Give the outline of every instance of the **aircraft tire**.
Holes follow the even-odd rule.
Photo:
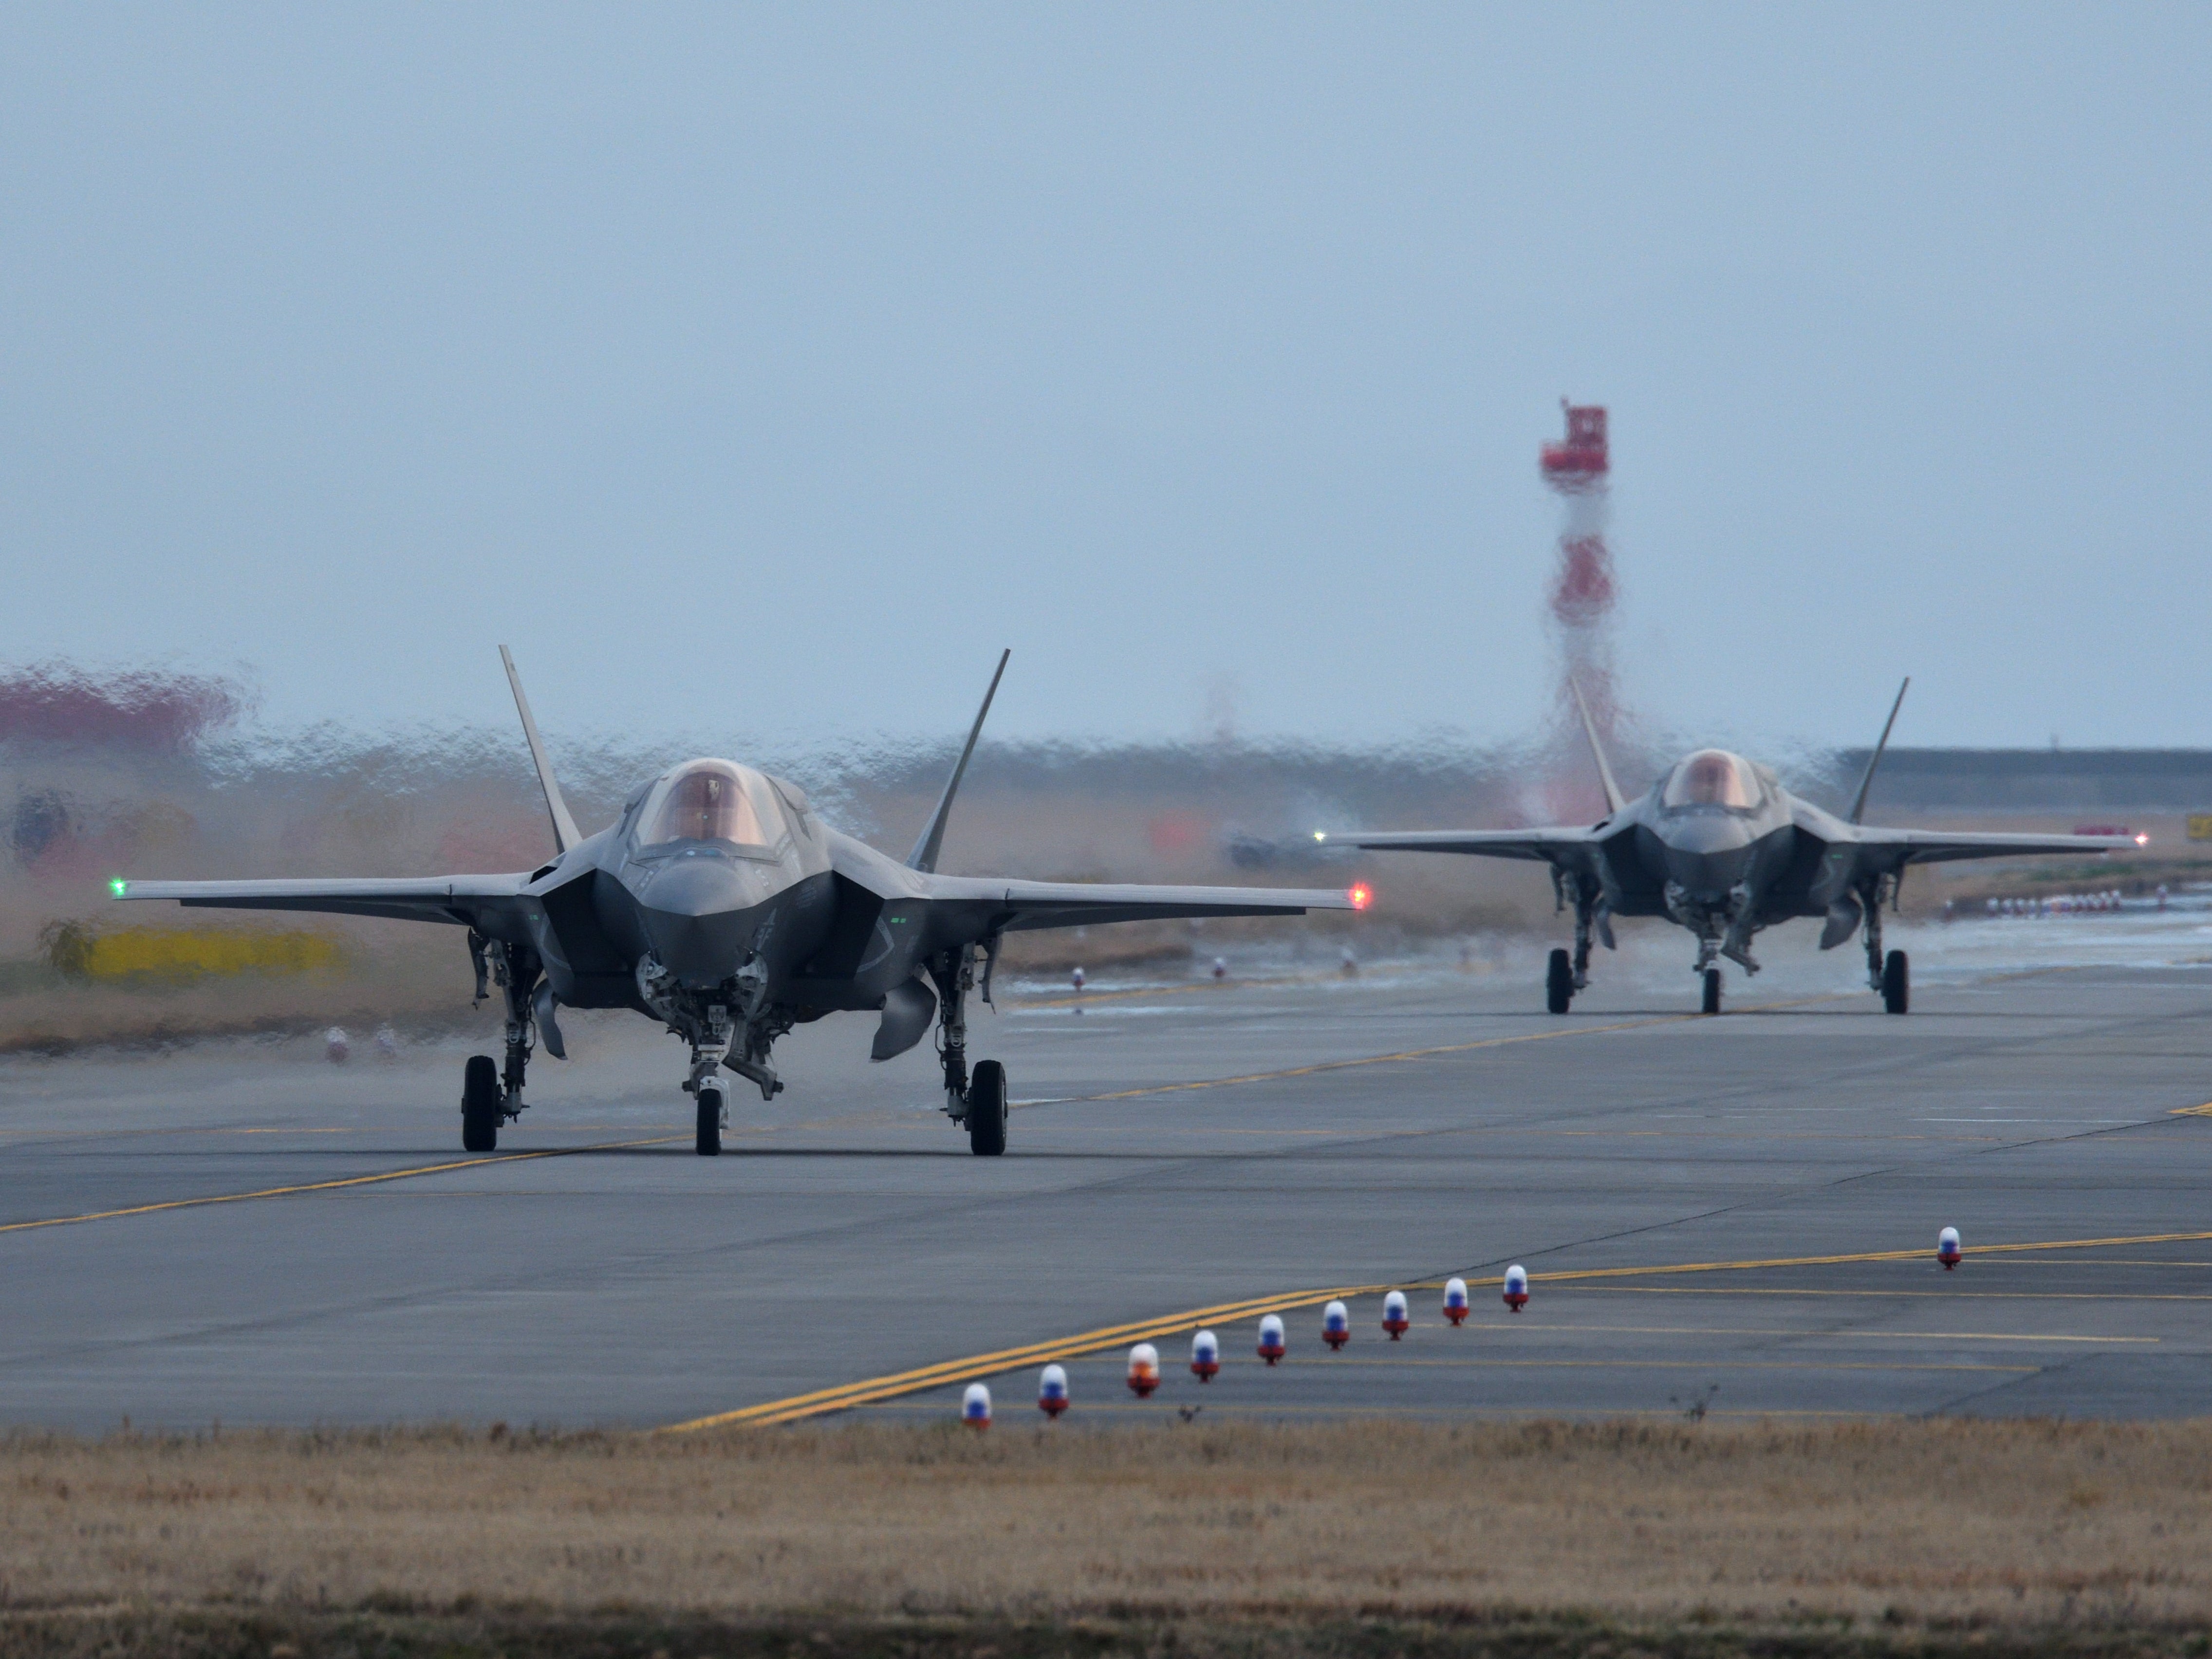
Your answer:
[[[1003,1154],[1006,1146],[1008,1115],[1006,1079],[1002,1063],[994,1060],[982,1060],[974,1066],[967,1095],[967,1123],[972,1154],[993,1158]]]
[[[1555,1015],[1569,1012],[1574,991],[1572,966],[1569,952],[1564,949],[1554,949],[1550,952],[1546,979],[1547,1012]]]
[[[1893,1016],[1908,1013],[1910,999],[1909,962],[1906,953],[1899,949],[1889,952],[1885,961],[1882,976],[1882,995],[1886,1012]]]
[[[1722,1011],[1722,974],[1718,969],[1707,969],[1703,975],[1703,989],[1701,1012],[1707,1015],[1718,1015]]]
[[[720,1088],[709,1085],[699,1088],[696,1094],[696,1110],[695,1150],[702,1157],[719,1157],[722,1149],[722,1118],[726,1094]]]
[[[477,1055],[465,1062],[461,1109],[464,1150],[473,1154],[495,1152],[502,1097],[497,1063],[491,1056]]]

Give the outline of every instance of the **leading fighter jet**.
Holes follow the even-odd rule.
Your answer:
[[[1633,803],[1621,793],[1578,688],[1570,685],[1607,802],[1607,814],[1592,826],[1486,831],[1448,830],[1320,836],[1316,840],[1372,849],[1450,853],[1548,862],[1559,907],[1574,908],[1574,948],[1553,950],[1547,971],[1547,1007],[1555,1015],[1568,1012],[1573,995],[1588,986],[1592,939],[1613,950],[1613,917],[1663,915],[1695,934],[1705,1014],[1721,1012],[1723,957],[1756,974],[1750,940],[1759,930],[1791,917],[1822,917],[1821,950],[1839,946],[1863,925],[1869,984],[1893,1015],[1909,1011],[1909,962],[1905,951],[1883,951],[1881,905],[1895,902],[1907,865],[2038,854],[2100,853],[2139,844],[2130,837],[1954,832],[1866,827],[1862,821],[1873,780],[1910,681],[1902,685],[1845,817],[1839,818],[1788,793],[1771,769],[1718,748],[1689,753]]]
[[[879,1062],[908,1050],[937,1024],[946,1115],[966,1129],[973,1153],[995,1157],[1007,1142],[1007,1082],[1000,1061],[967,1062],[966,997],[975,990],[988,1005],[1001,942],[1007,933],[1144,919],[1292,915],[1360,907],[1344,891],[1039,882],[936,872],[951,809],[1011,653],[1005,653],[934,811],[903,865],[822,823],[798,787],[728,759],[687,760],[635,788],[614,823],[586,838],[566,806],[510,654],[500,648],[552,825],[556,856],[527,872],[411,878],[114,881],[115,896],[202,907],[323,912],[439,922],[466,928],[479,1002],[496,982],[506,1010],[504,1066],[483,1054],[465,1062],[461,1110],[464,1149],[493,1152],[500,1128],[523,1111],[526,1068],[537,1042],[565,1059],[556,1009],[627,1007],[660,1021],[690,1046],[685,1091],[695,1097],[697,1153],[718,1155],[728,1115],[724,1070],[752,1082],[769,1101],[785,1086],[769,1065],[772,1043],[794,1026],[838,1011],[880,1012],[871,1057]]]

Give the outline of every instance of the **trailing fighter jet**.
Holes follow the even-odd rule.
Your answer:
[[[1863,924],[1869,982],[1893,1015],[1909,1010],[1909,962],[1904,951],[1882,951],[1881,905],[1894,902],[1907,865],[2038,854],[2100,853],[2137,844],[2131,837],[1945,832],[1867,827],[1862,820],[1874,777],[1910,681],[1901,687],[1845,818],[1839,818],[1788,793],[1771,769],[1719,748],[1688,754],[1633,803],[1623,797],[1578,689],[1570,684],[1608,805],[1607,814],[1591,827],[1316,836],[1367,849],[1453,853],[1548,862],[1559,904],[1574,908],[1574,951],[1553,950],[1546,979],[1548,1011],[1565,1014],[1575,994],[1587,987],[1592,938],[1613,949],[1615,916],[1666,916],[1696,935],[1705,1013],[1721,1012],[1723,956],[1754,975],[1759,969],[1748,947],[1756,932],[1791,917],[1822,917],[1821,950],[1844,944]]]
[[[691,759],[637,787],[613,824],[586,838],[567,808],[509,653],[501,652],[553,828],[556,856],[528,872],[412,878],[112,882],[116,897],[209,907],[324,912],[433,921],[465,927],[480,1002],[496,982],[507,1012],[504,1066],[481,1054],[465,1062],[461,1110],[465,1149],[494,1151],[500,1127],[524,1110],[525,1072],[537,1041],[564,1059],[557,1007],[628,1007],[661,1021],[689,1043],[698,1153],[718,1155],[728,1115],[724,1070],[751,1081],[769,1101],[784,1085],[769,1065],[772,1043],[795,1025],[840,1011],[880,1012],[871,1057],[879,1062],[907,1051],[938,1025],[946,1112],[980,1156],[1002,1153],[1007,1136],[1007,1082],[1000,1061],[967,1062],[966,998],[975,991],[988,1005],[1002,939],[1011,932],[1157,918],[1292,915],[1358,907],[1344,891],[1044,882],[937,873],[951,808],[1011,653],[1005,653],[933,814],[903,865],[823,824],[796,786],[727,759]]]

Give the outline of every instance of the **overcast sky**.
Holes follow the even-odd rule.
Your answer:
[[[0,15],[0,659],[251,667],[276,722],[507,720],[495,644],[511,642],[549,728],[763,731],[798,742],[962,726],[1000,644],[1017,653],[994,725],[1003,736],[1188,736],[1228,711],[1250,735],[1513,737],[1542,718],[1553,674],[1541,615],[1559,516],[1534,467],[1565,392],[1613,409],[1619,643],[1627,700],[1655,724],[1824,741],[1869,741],[1900,673],[1916,676],[1900,743],[2210,744],[2212,357],[2212,7],[34,7]]]

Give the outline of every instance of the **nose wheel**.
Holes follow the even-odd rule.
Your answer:
[[[720,1156],[722,1149],[722,1138],[726,1115],[726,1091],[715,1082],[702,1082],[696,1092],[696,1125],[695,1151],[701,1157]]]
[[[1706,1015],[1718,1015],[1722,1011],[1722,973],[1717,968],[1708,968],[1702,972],[1703,989],[1701,1012]]]

